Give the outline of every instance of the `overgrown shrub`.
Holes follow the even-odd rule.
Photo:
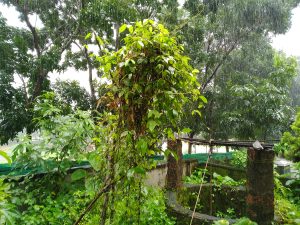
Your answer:
[[[0,224],[13,225],[15,224],[15,221],[18,216],[18,214],[16,210],[15,211],[15,206],[12,204],[11,199],[11,193],[9,189],[9,184],[5,183],[3,179],[0,178]]]
[[[247,164],[247,151],[246,149],[242,149],[240,150],[234,151],[232,155],[232,158],[230,162],[233,166],[240,168],[246,168]]]
[[[300,161],[300,111],[299,111],[296,116],[296,118],[292,125],[291,126],[291,132],[285,132],[282,137],[281,139],[280,146],[284,147],[283,151],[284,150],[285,150],[284,155],[288,158],[293,160],[297,162]]]

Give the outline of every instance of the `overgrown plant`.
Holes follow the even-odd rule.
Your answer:
[[[87,152],[87,148],[90,144],[94,133],[94,125],[89,112],[77,110],[73,113],[69,114],[65,114],[63,105],[56,104],[55,99],[55,93],[49,92],[40,97],[35,107],[35,120],[39,129],[39,139],[37,143],[32,140],[31,136],[26,135],[21,137],[19,146],[18,144],[13,151],[13,159],[16,166],[24,168],[33,168],[45,171],[50,171],[55,169],[64,172],[70,168],[73,160],[79,161],[85,159]]]
[[[279,174],[276,172],[274,172],[274,177],[275,191],[274,189],[275,197],[275,213],[277,216],[277,222],[280,224],[287,224],[294,225],[299,224],[300,220],[299,221],[300,215],[300,209],[298,205],[293,203],[289,198],[290,198],[291,194],[291,190],[283,185],[279,178]]]
[[[285,132],[282,137],[281,140],[280,144],[281,146],[285,146],[285,156],[297,162],[300,161],[300,117],[300,111],[299,111],[296,116],[296,118],[291,127],[292,132]]]
[[[9,190],[9,185],[6,183],[4,183],[3,179],[0,179],[0,224],[14,225],[15,224],[15,220],[18,216],[18,214],[14,206],[11,201],[11,194]]]
[[[237,181],[228,176],[223,176],[218,174],[214,172],[213,174],[213,178],[212,181],[215,186],[219,187],[223,185],[234,186],[232,187],[240,186],[245,184],[245,180],[241,180]]]
[[[99,105],[105,103],[111,111],[103,114],[99,122],[98,136],[96,139],[98,147],[96,151],[106,159],[106,183],[116,182],[109,186],[110,194],[105,195],[102,210],[102,224],[109,221],[110,224],[114,223],[114,218],[120,212],[115,212],[119,203],[125,201],[126,206],[131,213],[129,217],[121,222],[125,224],[141,224],[142,183],[146,170],[151,168],[153,164],[148,157],[161,152],[158,144],[162,138],[174,138],[174,132],[180,133],[177,124],[182,114],[182,108],[187,102],[200,99],[205,100],[200,94],[199,85],[196,79],[196,75],[199,71],[192,68],[189,64],[189,58],[183,55],[183,47],[172,37],[164,26],[151,20],[145,20],[134,25],[121,25],[120,34],[126,32],[126,36],[123,40],[124,46],[115,52],[106,52],[105,56],[95,58],[101,63],[100,70],[104,73],[104,77],[109,80],[108,91],[99,101]],[[132,196],[135,196],[133,201]]]
[[[200,168],[199,168],[196,170],[189,176],[184,177],[184,181],[185,183],[194,184],[206,183],[207,182],[204,178],[203,182],[202,179],[205,170],[207,175],[208,171],[204,169]]]
[[[15,206],[19,211],[19,215],[16,219],[14,224],[39,225],[43,225],[47,224],[52,225],[60,224],[63,225],[71,225],[76,219],[82,209],[92,197],[94,193],[88,190],[85,186],[84,179],[75,181],[71,181],[64,174],[56,172],[51,172],[42,176],[29,176],[18,178],[11,178],[10,183],[13,200]],[[84,220],[84,224],[88,225],[92,225],[91,221],[98,219],[99,221],[99,216],[97,212],[93,212]]]
[[[237,150],[232,153],[232,158],[230,162],[233,166],[240,168],[246,168],[247,164],[247,150],[245,149],[239,149],[241,150]]]
[[[18,214],[14,206],[11,201],[11,194],[9,188],[9,184],[5,183],[4,180],[5,179],[0,178],[0,224],[12,225],[15,224],[15,220],[18,216]],[[9,156],[4,151],[0,150],[0,156],[4,157],[7,161],[9,163],[11,163],[11,160]]]

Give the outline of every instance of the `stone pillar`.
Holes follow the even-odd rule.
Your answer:
[[[177,159],[171,154],[168,155],[167,162],[167,166],[166,185],[166,189],[171,190],[177,190],[181,188],[182,186],[182,175],[183,171],[182,160],[182,144],[181,140],[168,140],[167,142],[167,146],[168,150],[172,151],[177,157]]]
[[[247,209],[247,215],[251,220],[256,222],[260,225],[271,225],[274,218],[274,183],[273,170],[274,152],[272,149],[252,148],[252,147],[248,149],[247,172],[247,195],[246,199]]]

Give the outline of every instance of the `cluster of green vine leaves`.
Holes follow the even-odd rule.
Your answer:
[[[192,68],[189,64],[189,58],[183,55],[183,46],[177,43],[176,39],[169,35],[168,31],[163,25],[150,20],[145,20],[142,22],[137,22],[134,26],[125,24],[120,27],[120,33],[127,31],[126,37],[123,39],[124,45],[121,49],[115,52],[108,52],[103,56],[94,56],[101,64],[100,70],[104,73],[104,77],[110,81],[108,88],[108,93],[100,101],[105,101],[111,110],[102,121],[108,124],[113,134],[111,136],[115,144],[126,150],[127,158],[131,158],[138,164],[140,158],[153,155],[161,151],[156,145],[163,138],[169,138],[174,139],[174,132],[179,133],[178,123],[183,113],[182,109],[183,105],[190,101],[194,101],[200,98],[206,103],[205,97],[200,94],[199,85],[195,76],[199,71]]]
[[[190,66],[188,57],[183,55],[183,48],[162,24],[158,24],[152,20],[145,20],[131,25],[122,25],[119,31],[123,37],[123,47],[113,53],[106,50],[104,55],[100,56],[92,55],[100,64],[100,70],[108,81],[107,93],[99,100],[98,104],[105,104],[109,110],[101,115],[98,124],[97,136],[95,140],[98,152],[107,160],[101,161],[106,163],[106,175],[109,180],[115,180],[125,176],[125,181],[115,185],[110,197],[110,209],[114,208],[113,203],[127,198],[123,196],[136,196],[136,204],[127,204],[127,212],[131,213],[132,218],[139,220],[139,207],[142,196],[141,186],[145,172],[154,165],[148,157],[163,152],[158,146],[162,139],[175,139],[174,133],[188,132],[185,130],[180,131],[178,124],[183,113],[183,106],[190,101],[202,100],[199,110],[207,99],[199,93],[200,85],[196,78],[198,71]],[[105,50],[104,42],[99,40],[99,44],[103,44]],[[134,219],[127,222],[134,224]],[[201,113],[197,109],[194,113]],[[85,38],[90,38],[90,34]],[[132,215],[134,211],[137,215]]]

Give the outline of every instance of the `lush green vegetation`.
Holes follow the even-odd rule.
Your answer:
[[[277,147],[279,152],[282,153],[288,158],[297,162],[299,162],[300,160],[300,147],[299,149],[300,143],[300,112],[298,112],[295,120],[291,126],[291,132],[285,132],[282,137],[281,142]]]
[[[107,224],[176,224],[175,220],[167,215],[163,190],[144,185],[146,172],[157,165],[150,157],[160,154],[177,156],[172,150],[161,151],[162,140],[173,139],[185,133],[191,137],[198,135],[208,139],[277,139],[283,136],[276,152],[295,161],[299,161],[300,128],[300,114],[293,118],[299,102],[299,74],[295,58],[286,56],[270,47],[270,35],[285,34],[290,25],[291,10],[298,5],[299,0],[228,0],[203,1],[187,0],[180,6],[178,0],[91,0],[27,1],[1,0],[0,3],[16,9],[25,28],[13,27],[0,15],[0,144],[18,138],[19,143],[13,153],[12,160],[6,152],[0,150],[0,156],[20,170],[31,171],[26,176],[16,177],[5,176],[0,178],[0,224]],[[299,163],[294,166],[297,172],[292,179],[283,184],[276,178],[276,208],[281,224],[297,224],[299,220],[299,200],[300,170]],[[62,73],[70,69],[85,72],[89,83],[88,92],[75,81],[50,80],[52,73]],[[245,183],[216,173],[207,174],[217,188],[225,185],[234,187]],[[234,151],[230,165],[240,168],[246,168],[246,151]],[[203,170],[196,170],[185,182],[195,184],[202,182]],[[92,168],[69,170],[75,162],[88,161]],[[229,207],[226,212],[218,212],[224,217],[234,217],[234,212]],[[241,219],[235,224],[255,224],[247,219]],[[36,143],[31,137],[34,132],[38,133],[39,139]],[[214,224],[228,224],[228,221],[219,221]],[[24,132],[23,136],[17,137],[19,132]]]
[[[286,184],[285,182],[284,176],[280,176],[277,172],[274,171],[275,179],[275,211],[277,220],[276,220],[275,224],[288,224],[295,225],[299,223],[300,210],[299,205],[299,189],[297,188],[299,184],[299,174],[292,179],[289,179]],[[213,175],[210,171],[206,171],[206,175],[202,183],[203,175],[203,169],[197,169],[192,175],[184,178],[184,182],[191,184],[196,184],[207,183],[209,182],[213,184],[213,190],[218,190],[222,192],[227,193],[223,186],[230,186],[233,191],[236,187],[245,185],[245,180],[239,180],[237,181],[228,176],[222,176],[213,172]],[[229,208],[224,212],[220,211],[216,212],[216,216],[224,218],[236,218],[236,214],[234,208]],[[219,224],[227,224],[227,220],[222,220],[215,223]],[[245,220],[245,223],[240,224],[253,224],[249,221]],[[200,205],[196,207],[200,210],[204,206]],[[244,221],[242,218],[239,222]],[[231,197],[233,201],[233,197],[231,196]],[[299,166],[298,164],[295,166]],[[211,175],[211,179],[209,178]]]

